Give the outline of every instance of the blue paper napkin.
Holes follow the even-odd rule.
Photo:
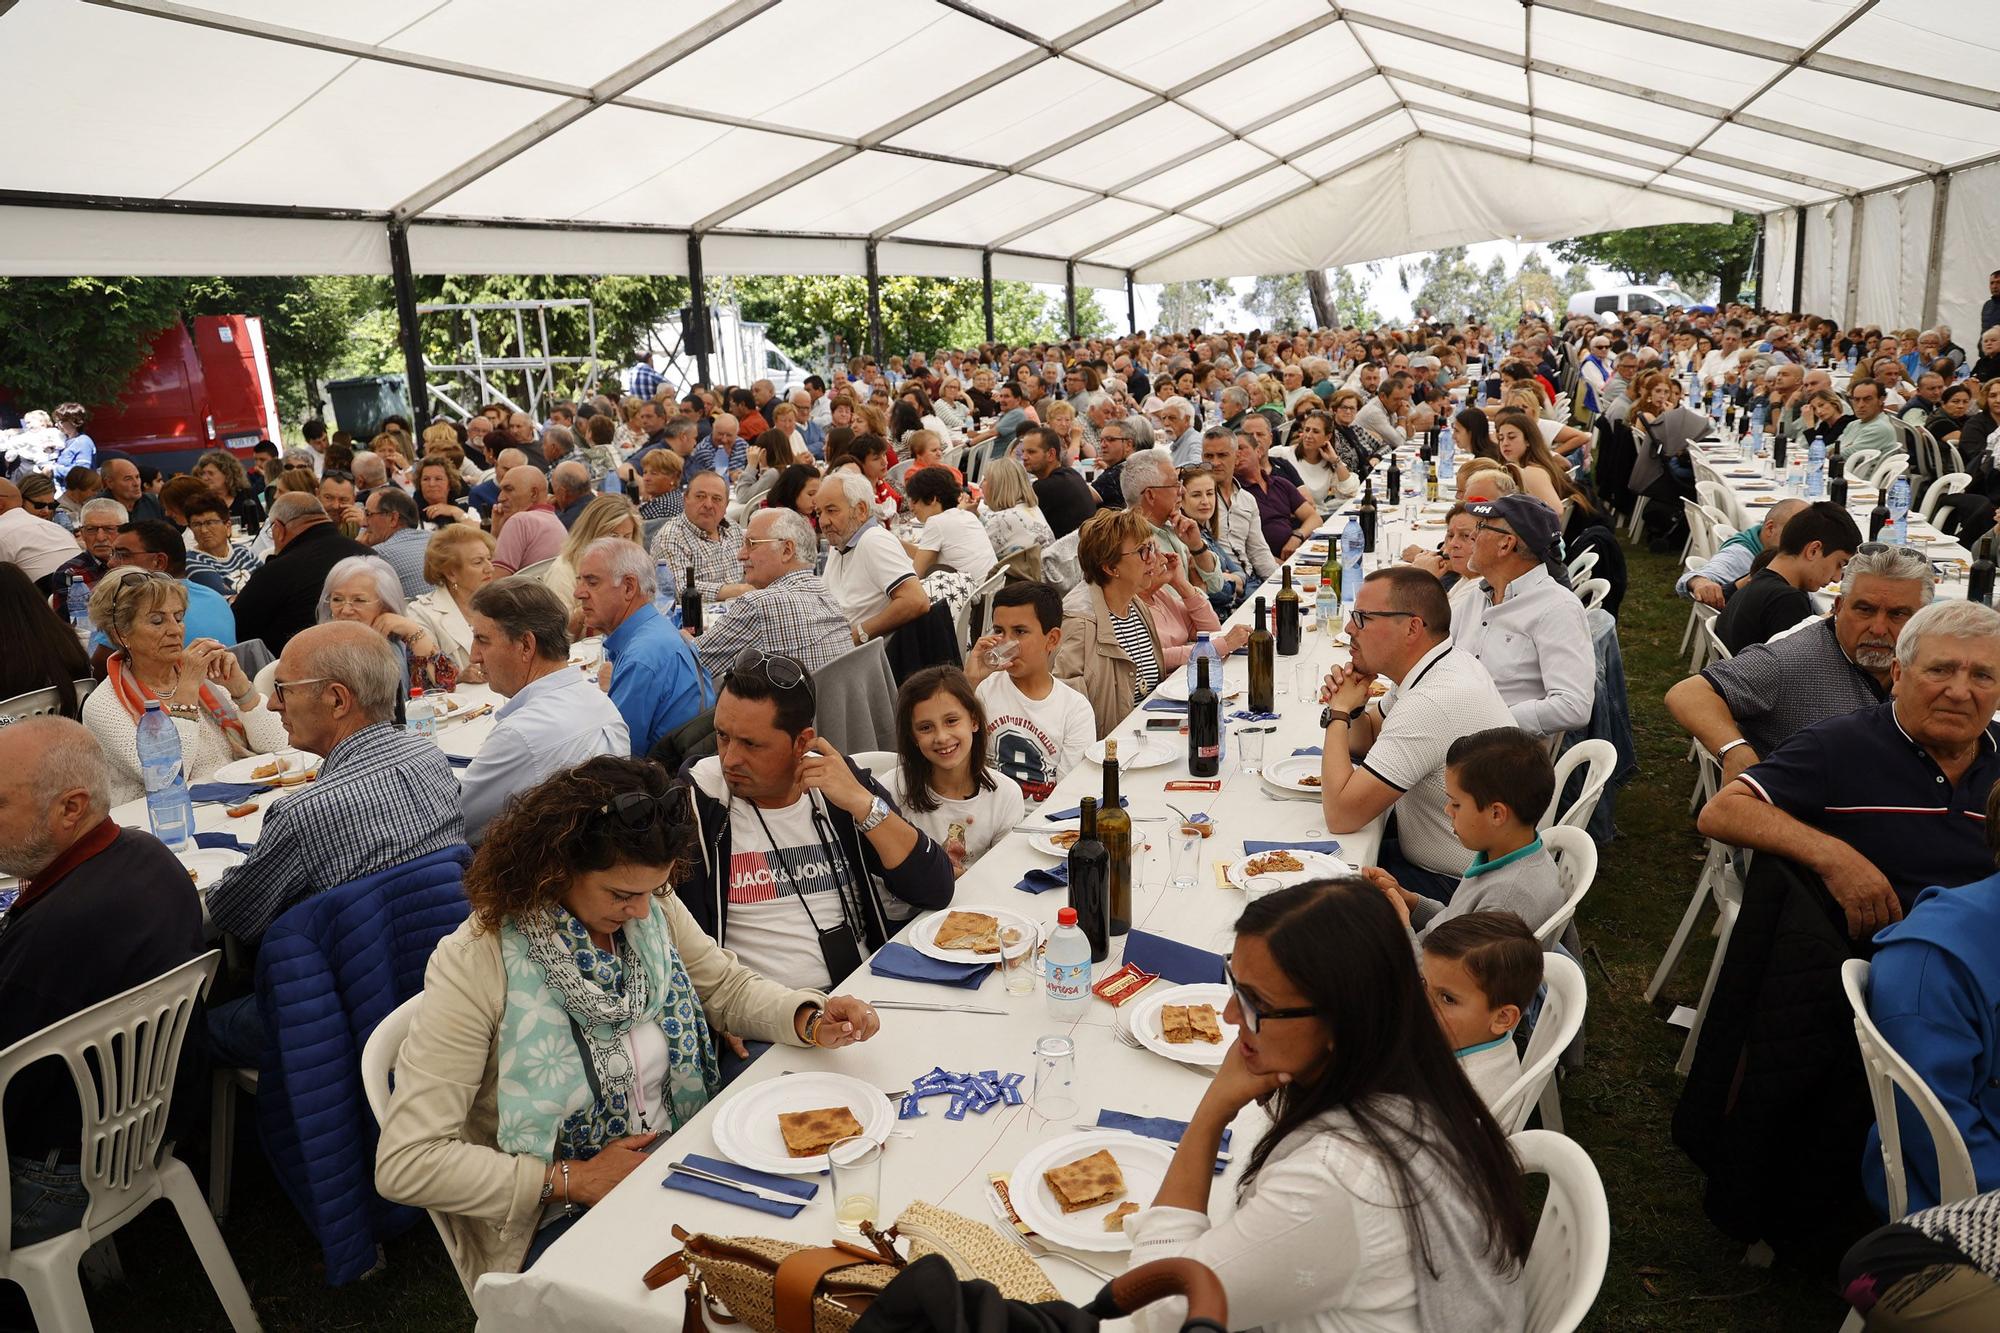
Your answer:
[[[662,1182],[663,1187],[692,1193],[720,1201],[748,1207],[769,1214],[788,1218],[796,1216],[817,1192],[819,1184],[797,1178],[766,1173],[721,1160],[687,1153],[682,1159],[688,1165],[712,1174],[724,1176],[767,1190],[793,1196],[801,1201],[795,1204],[784,1204],[673,1171]]]
[[[1323,754],[1322,747],[1318,746],[1305,746],[1296,748],[1292,752],[1294,756],[1319,755]]]
[[[992,964],[970,964],[944,961],[924,955],[908,945],[893,941],[886,944],[870,958],[869,967],[874,975],[910,981],[936,984],[965,989],[977,989],[991,970]]]
[[[269,789],[270,784],[261,782],[240,783],[208,782],[192,784],[189,790],[190,798],[196,802],[221,802],[232,805],[251,799]]]
[[[1080,818],[1081,810],[1080,805],[1060,812],[1045,813],[1045,818],[1053,822],[1057,822]],[[1119,802],[1120,808],[1128,808],[1130,798],[1122,795]]]
[[[1099,1113],[1096,1123],[1099,1127],[1119,1130],[1177,1144],[1188,1128],[1188,1122],[1165,1117],[1146,1117],[1103,1108]],[[1225,1128],[1219,1144],[1220,1151],[1227,1152],[1233,1133],[1233,1129]],[[1215,1165],[1215,1172],[1220,1175],[1226,1168],[1226,1163],[1218,1159]]]
[[[1188,706],[1187,701],[1162,697],[1151,697],[1142,706],[1143,711],[1167,712],[1183,714],[1187,712]]]
[[[1246,840],[1242,843],[1246,856],[1279,850],[1298,850],[1318,852],[1331,856],[1338,856],[1341,844],[1336,840],[1313,841],[1298,841]]]
[[[474,760],[474,756],[469,756],[447,753],[446,758],[451,766],[461,768],[470,766]]]
[[[1182,944],[1164,937],[1135,929],[1126,936],[1123,960],[1176,984],[1222,983],[1224,979],[1224,961],[1221,955]]]
[[[218,849],[231,850],[247,854],[253,850],[253,844],[246,843],[234,835],[226,832],[196,832],[193,836],[197,846],[204,849]]]
[[[1253,712],[1246,710],[1239,710],[1229,714],[1230,720],[1246,722],[1263,722],[1280,720],[1281,714],[1274,712]]]
[[[1066,863],[1051,868],[1038,868],[1029,870],[1015,887],[1020,891],[1035,894],[1058,888],[1065,888],[1068,884],[1068,868]]]

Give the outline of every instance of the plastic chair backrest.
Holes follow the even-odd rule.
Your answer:
[[[1873,471],[1870,480],[1873,485],[1886,496],[1887,489],[1894,479],[1908,471],[1910,464],[1909,457],[1901,454],[1891,454],[1881,460]]]
[[[900,758],[894,751],[870,750],[850,754],[847,757],[886,785],[892,782],[900,764]]]
[[[1594,577],[1585,580],[1574,589],[1587,611],[1600,608],[1613,588],[1608,579]]]
[[[1510,1140],[1525,1174],[1544,1174],[1550,1182],[1523,1277],[1527,1308],[1525,1333],[1570,1333],[1584,1322],[1599,1292],[1608,1261],[1610,1226],[1608,1203],[1601,1177],[1585,1150],[1565,1136],[1544,1129],[1516,1132]]]
[[[1581,828],[1586,824],[1616,765],[1616,750],[1610,741],[1598,737],[1577,742],[1562,755],[1555,768],[1555,788],[1550,804],[1537,822],[1537,828],[1547,829],[1557,824]],[[1576,800],[1558,818],[1557,809],[1572,775],[1578,767],[1588,765],[1583,788]]]
[[[180,1054],[197,997],[206,992],[221,958],[213,949],[153,979],[104,1000],[24,1038],[0,1052],[0,1098],[15,1075],[32,1063],[55,1056],[65,1064],[74,1082],[82,1119],[80,1159],[88,1200],[81,1228],[88,1232],[109,1226],[156,1197],[155,1176],[166,1150],[164,1142]],[[11,1248],[11,1185],[0,1187],[0,1254]]]
[[[60,715],[61,703],[57,689],[53,685],[12,697],[0,702],[0,726],[34,717]]]
[[[423,997],[421,991],[400,1004],[381,1020],[364,1045],[361,1064],[363,1087],[369,1106],[379,1126],[385,1117],[392,1091],[392,1073],[401,1048]]]
[[[516,571],[517,576],[539,580],[543,577],[555,562],[555,558],[535,562]]]
[[[1970,475],[1963,472],[1951,472],[1937,478],[1926,490],[1916,512],[1927,521],[1933,520],[1942,499],[1947,495],[1963,492],[1971,481]]]
[[[1896,1094],[1900,1092],[1914,1108],[1931,1135],[1937,1161],[1940,1204],[1962,1201],[1979,1191],[1967,1149],[1957,1127],[1925,1081],[1887,1041],[1873,1022],[1867,1006],[1868,961],[1852,958],[1841,965],[1842,986],[1854,1015],[1854,1024],[1878,1126],[1890,1218],[1895,1221],[1908,1213],[1908,1188],[1903,1162]]]
[[[1541,837],[1545,847],[1557,865],[1559,883],[1565,895],[1565,902],[1535,932],[1544,948],[1552,948],[1568,928],[1593,884],[1599,861],[1598,849],[1586,829],[1578,825],[1561,824],[1543,831]]]
[[[1561,953],[1550,952],[1543,955],[1545,994],[1542,1007],[1522,1061],[1521,1074],[1490,1109],[1503,1132],[1518,1133],[1540,1101],[1545,1086],[1554,1076],[1557,1059],[1580,1032],[1587,1004],[1586,979],[1576,963]]]
[[[1599,562],[1600,553],[1594,550],[1586,550],[1569,563],[1568,568],[1573,585],[1587,577]]]

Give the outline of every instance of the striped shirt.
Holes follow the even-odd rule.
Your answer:
[[[1127,616],[1109,615],[1119,647],[1134,666],[1134,703],[1142,702],[1158,685],[1161,678],[1161,667],[1153,646],[1153,640],[1136,606]]]
[[[221,578],[232,595],[240,590],[263,562],[250,545],[232,544],[229,556],[223,560],[198,549],[188,551],[186,561],[189,574],[208,573]]]

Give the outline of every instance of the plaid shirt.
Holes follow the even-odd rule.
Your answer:
[[[664,378],[648,363],[642,361],[635,364],[629,373],[628,392],[634,396],[648,400],[652,399],[659,389]]]
[[[807,568],[785,575],[767,586],[725,602],[715,609],[697,645],[702,664],[718,682],[744,647],[753,646],[795,658],[810,672],[816,672],[853,646],[850,629],[823,578]]]
[[[739,436],[729,451],[726,461],[722,459],[719,447],[711,440],[704,440],[688,458],[683,476],[688,480],[704,471],[720,471],[728,481],[748,467],[747,441]]]
[[[659,530],[652,545],[652,559],[667,562],[673,576],[675,590],[684,587],[687,569],[694,568],[696,586],[705,601],[715,601],[723,584],[742,582],[743,571],[739,553],[741,545],[740,533],[726,518],[720,521],[715,539],[706,538],[684,513],[672,519]]]
[[[680,515],[684,512],[685,492],[678,488],[665,495],[638,505],[642,520],[651,521],[661,519],[669,519]]]
[[[254,943],[289,906],[311,895],[465,841],[458,783],[442,750],[432,741],[400,731],[385,721],[366,727],[337,743],[323,759],[317,779],[269,808],[257,843],[244,862],[228,870],[208,893],[208,908],[215,927]]]

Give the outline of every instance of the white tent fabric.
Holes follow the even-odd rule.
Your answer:
[[[1857,288],[1862,319],[1930,303],[1963,319],[1984,281],[2000,134],[2000,65],[1975,32],[1945,28],[1929,0],[1431,0],[1417,15],[1404,0],[788,0],[428,0],[0,0],[11,123],[0,139],[0,273],[386,271],[391,249],[375,232],[408,227],[412,262],[424,271],[686,272],[691,233],[709,273],[864,272],[872,245],[879,272],[972,276],[990,253],[995,275],[1096,285],[1252,273],[1505,235],[1548,237],[1744,210],[1767,215],[1766,287],[1787,294],[1793,267],[1828,310]],[[1802,267],[1786,244],[1799,206],[1835,206]],[[1860,263],[1848,280],[1842,249],[1859,209]],[[1955,172],[1941,216],[1928,216],[1933,178]]]

